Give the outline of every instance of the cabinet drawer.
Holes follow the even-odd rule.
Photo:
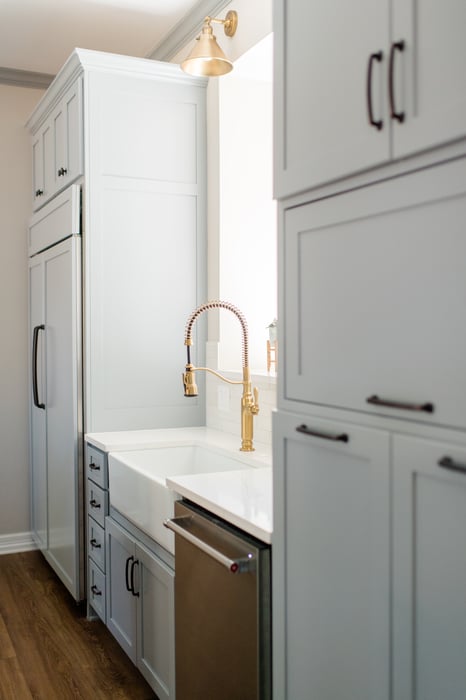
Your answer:
[[[88,514],[100,525],[104,528],[105,517],[108,513],[108,493],[92,482],[93,481],[88,480],[87,501]]]
[[[88,444],[86,447],[86,476],[102,488],[107,489],[108,487],[108,479],[107,456],[106,454]]]
[[[466,255],[466,160],[461,160],[286,211],[285,215],[284,252],[286,285],[283,300],[285,364],[284,398],[393,416],[458,427],[466,426],[466,329],[463,322],[466,299],[466,277],[463,272]],[[368,404],[367,398],[377,396],[385,405]]]
[[[90,558],[88,561],[88,602],[105,624],[106,622],[106,577],[94,562]]]
[[[88,555],[105,573],[105,533],[104,528],[99,525],[92,517],[88,517]]]

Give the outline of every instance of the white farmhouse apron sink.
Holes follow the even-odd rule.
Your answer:
[[[220,449],[191,444],[118,452],[111,452],[108,457],[109,477],[110,505],[168,550],[174,554],[174,538],[172,533],[164,527],[163,521],[174,516],[174,502],[177,498],[176,494],[166,486],[166,478],[190,474],[204,474],[253,468],[244,453],[229,453]]]

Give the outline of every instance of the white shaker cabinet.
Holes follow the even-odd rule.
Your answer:
[[[43,191],[35,198],[34,241],[30,241],[31,256],[78,231],[81,235],[82,255],[75,275],[74,300],[82,312],[76,322],[76,353],[65,347],[56,359],[62,364],[74,362],[73,369],[56,384],[60,392],[73,392],[78,416],[74,438],[77,454],[76,471],[79,481],[74,491],[59,472],[56,482],[51,480],[52,466],[43,451],[64,438],[58,418],[53,425],[57,432],[44,438],[37,428],[44,422],[43,409],[32,408],[31,442],[33,525],[40,548],[51,551],[55,533],[60,554],[59,535],[68,542],[71,532],[54,530],[50,513],[56,513],[73,499],[82,507],[75,509],[75,560],[83,563],[86,538],[82,522],[84,498],[82,441],[84,433],[200,425],[205,423],[205,406],[202,397],[185,400],[179,378],[186,359],[182,332],[188,315],[205,297],[207,273],[206,236],[206,79],[185,75],[177,65],[75,48],[26,123],[32,136],[35,188]],[[102,587],[107,576],[99,547],[91,548],[88,583],[91,606],[105,620],[105,602]],[[42,341],[47,336],[47,349],[53,349],[53,330],[38,318],[37,273],[31,271],[31,327],[46,326],[37,330],[37,382],[41,391],[43,354]],[[205,324],[200,324],[196,331],[195,364],[203,365]],[[84,568],[75,566],[77,582],[68,586],[78,601],[84,596]],[[104,509],[93,508],[89,501],[92,528],[103,525]],[[51,288],[47,301],[57,306],[66,304],[59,290]],[[97,494],[107,486],[96,484],[96,472],[91,472],[87,486]],[[74,203],[72,220],[68,220],[62,204],[71,198]]]
[[[459,700],[465,699],[466,565],[464,539],[466,528],[466,272],[466,121],[465,44],[466,3],[456,0],[358,0],[350,2],[275,0],[275,194],[279,199],[279,362],[277,404],[273,427],[274,475],[273,596],[274,697],[285,700]]]
[[[52,119],[48,118],[32,135],[31,143],[32,149],[32,187],[33,209],[37,209],[44,204],[52,197],[54,190],[54,161],[53,146],[54,138],[52,126]]]
[[[274,697],[283,700],[389,700],[390,655],[390,584],[389,579],[390,535],[389,437],[387,432],[313,418],[290,414],[274,415],[274,657]]]
[[[105,522],[106,551],[107,625],[109,629],[155,691],[160,700],[168,700],[175,695],[174,661],[175,657],[174,620],[174,572],[152,552],[109,516]]]
[[[54,150],[54,167],[55,191],[57,192],[75,180],[83,171],[83,150],[82,79],[78,78],[66,92],[53,114]]]
[[[307,3],[296,0],[275,0],[276,83],[275,126],[275,196],[285,197],[374,167],[389,161],[464,137],[466,133],[466,96],[464,28],[466,24],[466,4],[460,0],[447,0],[439,4],[426,0],[366,0]]]
[[[466,576],[465,536],[466,530],[466,447],[460,445],[408,436],[395,435],[393,452],[394,466],[393,495],[393,700],[463,700],[466,696],[466,606],[465,602]]]
[[[30,259],[29,267],[30,313],[31,383],[33,397],[30,408],[31,497],[31,515],[33,538],[49,563],[54,567],[63,582],[74,597],[79,598],[84,576],[82,556],[82,504],[79,497],[82,487],[82,473],[79,468],[80,452],[78,433],[82,428],[79,398],[80,378],[74,371],[75,339],[80,337],[81,304],[75,291],[80,285],[81,241],[79,236],[73,236]]]
[[[283,393],[278,400],[282,407],[304,402],[417,420],[427,423],[463,428],[466,424],[466,331],[462,321],[466,300],[466,277],[464,273],[466,254],[466,158],[455,161],[327,199],[284,210],[284,235],[281,239],[284,284],[282,288],[283,298],[285,356],[282,363]]]
[[[83,172],[83,125],[82,78],[77,78],[49,112],[45,112],[43,117],[35,125],[31,137],[32,146],[33,180],[33,209],[36,210],[45,204],[60,191],[77,179]]]

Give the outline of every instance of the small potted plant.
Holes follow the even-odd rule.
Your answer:
[[[272,322],[267,326],[267,328],[269,332],[269,339],[271,344],[275,343],[277,339],[277,320],[275,317]]]

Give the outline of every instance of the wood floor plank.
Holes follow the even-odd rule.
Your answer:
[[[14,658],[15,654],[13,646],[8,632],[2,615],[0,613],[0,659]]]
[[[0,698],[3,700],[32,700],[33,696],[29,690],[27,683],[21,670],[18,661],[16,657],[0,658]]]
[[[91,622],[86,619],[84,606],[77,605],[38,551],[0,556],[0,644],[4,634],[9,651],[22,675],[29,695],[24,696],[25,700],[31,696],[36,700],[65,700],[69,698],[87,700],[156,700],[156,696],[138,671],[100,620]],[[8,688],[11,670],[0,666],[0,689],[3,681]],[[13,700],[22,700],[22,695],[16,695]]]

